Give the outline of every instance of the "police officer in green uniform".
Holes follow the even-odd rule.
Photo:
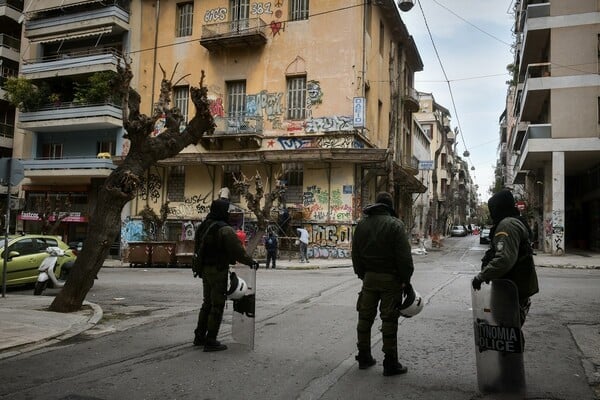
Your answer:
[[[204,352],[226,350],[227,346],[216,340],[222,319],[226,298],[229,266],[237,261],[258,269],[258,262],[254,261],[246,252],[236,234],[235,230],[227,223],[229,218],[229,202],[225,199],[213,200],[207,219],[197,228],[195,240],[195,251],[200,245],[200,238],[203,237],[202,255],[203,263],[202,277],[203,285],[203,303],[201,307],[195,332],[194,346],[204,346]]]
[[[526,221],[521,217],[512,194],[509,190],[503,189],[491,197],[488,201],[488,207],[494,224],[490,232],[491,243],[490,248],[482,260],[482,271],[473,278],[472,285],[475,290],[480,290],[482,282],[488,282],[494,279],[508,279],[514,282],[517,288],[519,299],[521,326],[523,325],[531,304],[530,297],[539,291],[538,282],[533,259],[533,251],[530,244],[532,233]]]
[[[402,301],[402,289],[409,284],[414,269],[409,240],[403,222],[398,219],[393,207],[393,200],[391,194],[383,191],[377,195],[376,203],[366,207],[363,211],[364,215],[355,230],[352,243],[352,259],[354,271],[362,281],[362,288],[357,301],[358,320],[357,329],[357,339],[358,354],[356,358],[360,369],[365,369],[375,365],[376,361],[371,354],[371,328],[377,314],[377,307],[380,306],[380,317],[382,321],[382,332],[384,360],[383,364],[385,377],[406,373],[408,369],[398,362],[397,339],[398,319],[400,315],[399,306]]]

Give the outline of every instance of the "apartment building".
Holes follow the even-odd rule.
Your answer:
[[[525,202],[523,211],[530,217],[534,230],[534,239],[540,248],[557,256],[576,248],[600,250],[600,131],[600,77],[599,72],[600,6],[597,0],[552,0],[544,1],[522,0],[515,3],[515,54],[513,88],[508,92],[506,113],[502,119],[504,123],[501,135],[501,152],[505,167],[513,170],[507,183],[516,185],[516,191]]]
[[[86,236],[89,214],[94,205],[98,188],[115,167],[110,157],[121,154],[123,143],[123,130],[121,102],[110,95],[110,74],[128,51],[131,8],[128,0],[95,1],[61,0],[47,0],[43,1],[25,0],[23,4],[20,79],[31,88],[29,99],[32,103],[21,107],[17,114],[13,156],[22,160],[25,178],[21,186],[21,195],[25,202],[24,208],[17,216],[17,231],[35,232],[40,229],[39,208],[48,199],[52,210],[69,213],[62,221],[59,233],[68,241],[80,240]]]
[[[432,93],[418,92],[420,106],[420,110],[414,113],[414,117],[417,121],[430,141],[430,159],[433,163],[432,168],[428,173],[429,177],[428,194],[430,201],[426,224],[428,233],[438,240],[440,235],[444,235],[447,227],[454,222],[452,199],[453,201],[452,189],[455,185],[454,179],[457,171],[453,171],[455,163],[454,145],[455,141],[455,134],[451,128],[450,111],[436,102]]]
[[[280,222],[282,214],[291,216],[286,231],[279,231],[280,236],[294,236],[296,227],[305,227],[310,233],[310,256],[315,257],[348,257],[354,225],[361,216],[361,209],[382,190],[394,190],[396,206],[404,218],[411,219],[412,194],[426,189],[416,177],[419,162],[412,154],[412,113],[419,109],[419,101],[413,86],[414,73],[423,69],[419,53],[402,20],[393,0],[373,2],[332,0],[323,1],[253,2],[246,0],[218,0],[196,1],[153,0],[141,2],[140,14],[131,20],[134,39],[131,50],[144,113],[150,114],[157,99],[163,70],[175,82],[173,103],[190,119],[194,111],[189,98],[190,87],[199,85],[201,71],[205,72],[216,128],[215,132],[149,171],[147,182],[150,189],[131,203],[130,218],[123,226],[124,241],[136,239],[140,229],[136,216],[147,205],[157,211],[168,202],[168,235],[171,240],[184,238],[192,232],[187,228],[205,217],[211,202],[223,187],[228,187],[235,211],[233,221],[251,236],[255,230],[255,218],[233,188],[235,180],[260,174],[268,191],[274,188],[277,181],[285,183],[287,189],[285,201],[272,210],[272,223]]]
[[[12,153],[15,122],[15,107],[5,100],[5,81],[9,77],[18,75],[20,58],[20,51],[21,29],[20,19],[23,5],[22,1],[12,0],[0,0],[0,68],[1,72],[0,79],[0,157],[11,157]]]

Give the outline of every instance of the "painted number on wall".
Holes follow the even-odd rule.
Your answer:
[[[204,21],[207,22],[223,21],[226,19],[227,13],[227,9],[225,8],[214,8],[216,9],[211,9],[206,11],[204,18]]]
[[[253,15],[271,14],[273,13],[271,9],[271,3],[269,2],[265,2],[267,3],[256,3],[252,4],[251,13]]]

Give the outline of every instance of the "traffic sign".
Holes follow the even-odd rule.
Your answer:
[[[0,185],[4,186],[8,186],[9,180],[8,174],[10,168],[10,186],[16,186],[20,184],[24,177],[24,168],[22,163],[20,160],[12,158],[0,158]]]

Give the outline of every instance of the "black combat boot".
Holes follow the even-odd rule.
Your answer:
[[[367,369],[376,364],[376,360],[372,357],[371,353],[366,351],[360,351],[360,349],[358,355],[354,357],[358,361],[359,365],[359,369]]]
[[[196,334],[194,338],[193,345],[196,346],[204,346],[206,341],[206,340],[205,336],[200,336]]]
[[[399,363],[397,358],[397,354],[390,355],[386,354],[384,358],[383,365],[384,369],[383,374],[385,376],[392,376],[407,373],[407,368],[403,366]]]
[[[216,339],[206,338],[206,340],[204,346],[204,352],[209,352],[222,351],[227,349],[226,345],[222,344],[217,340]]]

